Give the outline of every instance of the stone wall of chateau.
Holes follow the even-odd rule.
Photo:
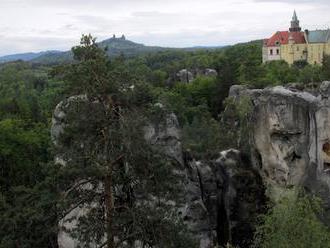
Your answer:
[[[330,39],[328,43],[320,43],[308,44],[308,56],[307,60],[309,64],[322,64],[323,59],[324,55],[330,55]]]
[[[285,60],[288,64],[292,65],[295,61],[299,61],[304,60],[311,64],[322,64],[323,59],[324,55],[330,55],[330,41],[327,43],[323,43],[301,44],[285,44],[278,47],[263,47],[263,62],[271,61],[276,60]],[[280,55],[276,55],[276,49],[280,47]],[[273,49],[273,55],[270,55],[270,50]]]
[[[307,54],[308,48],[307,50],[308,45],[306,44],[288,44],[284,45],[281,45],[281,59],[286,61],[288,64],[292,64],[296,61],[305,60],[307,59]]]

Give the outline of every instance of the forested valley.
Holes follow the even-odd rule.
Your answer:
[[[291,66],[281,60],[262,64],[262,41],[256,41],[215,49],[201,49],[190,51],[177,49],[146,53],[130,56],[121,55],[109,58],[91,36],[83,36],[82,42],[73,48],[74,62],[51,64],[17,61],[0,64],[0,248],[57,247],[58,224],[73,203],[82,199],[76,196],[68,197],[69,182],[76,176],[88,179],[95,178],[107,184],[122,185],[129,181],[132,188],[125,191],[135,190],[142,200],[145,192],[161,198],[171,192],[171,197],[181,198],[175,193],[180,184],[180,175],[171,175],[173,164],[146,144],[140,131],[145,124],[145,117],[153,119],[172,113],[176,114],[182,134],[182,149],[196,160],[215,160],[221,150],[237,149],[243,152],[250,148],[244,140],[247,130],[244,125],[238,126],[233,125],[237,119],[243,123],[250,103],[235,104],[228,96],[231,85],[243,85],[251,89],[260,89],[281,85],[292,85],[303,88],[316,88],[319,83],[330,80],[330,57],[325,57],[322,65],[310,65],[300,62]],[[99,194],[97,180],[92,182],[93,190],[84,190],[84,197],[95,192],[104,203],[103,208],[93,210],[92,216],[81,219],[81,226],[71,235],[88,243],[98,241],[97,247],[122,247],[118,239],[125,240],[127,247],[133,247],[134,238],[142,240],[144,247],[198,247],[186,228],[185,223],[180,221],[172,221],[170,217],[165,217],[168,206],[160,201],[157,208],[147,205],[134,204],[134,198],[114,199],[121,202],[122,209],[111,205],[106,198],[110,195]],[[321,211],[319,199],[309,197],[299,191],[300,198],[296,201],[289,197],[278,204],[267,203],[264,212],[259,217],[251,247],[330,247],[329,230],[317,217]],[[83,162],[79,156],[71,158],[72,166],[64,169],[53,159],[58,151],[50,135],[53,113],[57,105],[70,97],[84,95],[91,101],[102,105],[103,114],[94,109],[86,109],[87,117],[83,119],[84,127],[68,130],[69,136],[65,142],[75,145],[72,140],[88,141],[95,146],[90,149],[89,160]],[[193,76],[189,82],[182,82],[177,75],[183,69],[192,72]],[[96,147],[112,148],[100,159]],[[128,176],[119,169],[127,164],[134,166]],[[207,75],[197,72],[212,69],[217,74]],[[109,238],[104,242],[104,232]],[[77,117],[71,116],[73,124]],[[293,227],[295,231],[288,235]],[[145,179],[143,185],[138,184]]]

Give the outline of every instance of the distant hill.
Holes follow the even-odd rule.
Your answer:
[[[44,54],[35,58],[29,61],[36,64],[45,64],[49,65],[54,64],[66,63],[72,61],[73,59],[73,55],[71,51],[64,51],[66,52],[62,52],[53,54]]]
[[[174,49],[172,48],[168,48],[153,46],[147,46],[127,40],[124,38],[111,38],[105,40],[98,43],[99,47],[105,49],[108,56],[111,57],[116,57],[122,55],[127,56],[125,57],[130,57],[142,54],[162,51]],[[72,52],[70,51],[54,54],[44,54],[31,60],[31,62],[35,63],[48,64],[52,64],[71,61],[73,58]]]
[[[222,47],[204,47],[178,48],[170,48],[155,46],[148,46],[130,41],[124,37],[118,38],[113,37],[109,39],[104,40],[98,43],[101,48],[105,49],[109,57],[116,57],[122,55],[129,57],[144,54],[158,52],[162,51],[177,50],[193,51],[202,50],[209,50],[218,49]],[[59,52],[61,51],[45,51],[47,52],[18,54],[5,56],[0,58],[0,63],[13,61],[18,60],[31,61],[32,63],[43,64],[55,64],[69,62],[73,60],[73,55],[71,51]]]
[[[130,41],[123,38],[113,38],[102,41],[98,45],[102,48],[106,48],[107,50],[107,54],[111,57],[120,56],[118,55],[124,54],[124,55],[129,57],[145,53],[162,51],[171,49],[172,48],[167,48],[156,46],[148,46]]]
[[[247,42],[239,43],[235,45],[252,45],[250,44],[255,45],[262,46],[264,41],[265,40],[259,39],[258,40],[254,40]]]
[[[41,56],[49,56],[57,54],[62,53],[61,51],[43,51],[45,52],[31,53],[25,53],[9,55],[1,57],[0,58],[0,63],[15,61],[19,60],[26,61],[30,61]]]

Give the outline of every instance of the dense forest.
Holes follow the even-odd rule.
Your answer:
[[[261,88],[292,83],[310,85],[330,79],[330,58],[326,57],[321,65],[308,65],[300,62],[291,66],[283,61],[278,61],[262,64],[261,40],[217,49],[204,49],[193,51],[179,50],[167,50],[130,56],[121,55],[109,58],[90,36],[84,36],[81,44],[73,48],[75,62],[49,65],[38,63],[18,61],[0,64],[0,248],[57,247],[57,225],[67,203],[62,200],[61,189],[71,175],[87,172],[77,168],[73,171],[60,171],[54,163],[54,148],[50,136],[50,129],[53,112],[57,104],[70,96],[88,93],[95,96],[101,95],[105,92],[116,92],[121,102],[125,102],[125,113],[132,118],[125,118],[130,125],[143,125],[138,116],[154,114],[156,103],[161,103],[167,111],[173,112],[177,115],[183,134],[183,147],[197,159],[213,159],[220,151],[230,148],[242,148],[243,144],[237,142],[237,135],[245,130],[234,130],[230,121],[233,115],[243,118],[241,114],[247,106],[234,106],[228,97],[229,88],[234,84],[246,85],[252,88]],[[290,197],[273,208],[270,203],[269,211],[260,217],[255,238],[255,247],[329,247],[330,241],[321,238],[329,236],[329,231],[316,217],[321,208],[318,199],[309,199],[303,195],[296,203]],[[154,237],[145,236],[151,246],[160,247],[194,247],[194,243],[188,235],[184,235],[182,223],[163,223],[162,227],[156,228]],[[132,161],[143,161],[144,165],[159,171],[159,189],[150,187],[150,191],[164,192],[175,184],[172,178],[162,178],[160,175],[168,170],[166,161],[158,159],[157,154],[142,156],[138,149],[142,140],[137,140],[130,157]],[[192,71],[210,69],[216,70],[217,76],[194,75],[193,80],[189,83],[180,82],[176,76],[181,69]],[[134,94],[122,93],[121,88],[128,87],[135,84]],[[152,212],[152,209],[135,209],[142,217],[145,212]],[[95,175],[101,173],[88,168],[88,173]],[[182,234],[174,243],[171,235]],[[157,232],[167,232],[167,237],[160,236]],[[131,145],[124,143],[120,146],[129,149]],[[132,132],[129,137],[138,137],[139,134]],[[141,224],[150,225],[145,220],[141,217]],[[115,158],[120,153],[117,151],[110,155]],[[292,227],[297,230],[288,236]],[[89,235],[85,233],[78,237],[85,238]],[[133,176],[140,177],[138,169]],[[107,125],[113,129],[118,129],[118,126]],[[133,129],[129,125],[123,132]],[[97,231],[107,232],[106,227]],[[155,216],[162,215],[160,210]],[[284,220],[289,218],[288,222],[283,224]],[[155,217],[154,223],[160,219]],[[322,244],[316,243],[322,240]]]

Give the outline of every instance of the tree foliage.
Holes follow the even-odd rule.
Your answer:
[[[15,247],[55,247],[56,243],[57,221],[56,202],[57,196],[52,167],[48,163],[51,157],[49,150],[49,121],[50,111],[54,107],[56,86],[54,82],[47,80],[47,68],[33,68],[30,64],[18,62],[0,65],[0,93],[2,97],[0,101],[0,217],[0,247],[8,248]]]
[[[261,41],[235,45],[218,49],[168,50],[131,57],[120,56],[108,58],[109,51],[100,50],[95,39],[90,36],[84,36],[81,44],[72,49],[76,62],[50,67],[20,61],[0,64],[0,247],[56,247],[57,222],[73,203],[83,199],[87,202],[97,201],[104,207],[104,194],[95,194],[108,171],[107,163],[115,161],[113,184],[121,193],[114,196],[113,228],[123,241],[143,240],[150,246],[157,244],[161,247],[189,247],[191,241],[185,234],[185,226],[169,212],[169,207],[160,200],[156,205],[137,204],[150,193],[161,199],[160,194],[169,199],[168,191],[173,190],[179,178],[172,178],[171,171],[176,166],[159,152],[151,149],[142,137],[141,129],[152,120],[162,119],[168,112],[174,112],[177,116],[183,131],[183,146],[190,151],[195,158],[210,159],[223,149],[234,148],[248,151],[248,128],[246,124],[250,107],[248,98],[240,103],[227,99],[230,87],[234,84],[242,84],[255,88],[294,83],[308,84],[330,79],[330,56],[324,56],[323,65],[307,65],[301,61],[290,66],[282,60],[261,64]],[[86,157],[75,157],[75,162],[63,169],[53,165],[49,135],[52,113],[57,103],[71,95],[86,95],[88,102],[99,102],[99,106],[87,111],[86,122],[80,122],[81,115],[70,116],[70,123],[77,124],[67,128],[68,137],[63,137],[65,144],[72,144],[72,139],[77,141],[72,147]],[[106,231],[104,208],[96,208],[85,218],[81,219],[79,227],[72,234],[88,242],[98,240]],[[200,76],[187,85],[175,81],[175,74],[183,68],[194,71],[210,68],[216,69],[219,75],[215,78]],[[62,193],[74,185],[77,178],[91,180],[92,189],[75,189],[63,200]],[[111,146],[107,159],[100,160],[98,147]],[[287,215],[298,215],[282,205],[278,208]],[[111,136],[116,145],[104,143],[106,136]],[[92,144],[80,151],[79,141]],[[154,108],[157,102],[161,102],[165,109]],[[84,112],[84,101],[77,108]],[[290,199],[284,204],[293,206]],[[134,195],[130,185],[135,185]],[[282,241],[288,237],[278,237]],[[299,214],[305,213],[306,207]]]
[[[322,213],[321,200],[314,196],[309,196],[302,192],[294,191],[285,196],[269,210],[269,212],[261,218],[261,224],[257,229],[255,243],[255,247],[265,248],[280,247],[307,248],[330,247],[330,230],[321,222],[319,218]]]
[[[148,124],[149,109],[153,104],[153,98],[147,85],[137,77],[130,73],[121,60],[117,60],[109,62],[103,51],[97,47],[95,40],[90,36],[82,36],[81,45],[73,48],[73,53],[78,62],[65,69],[63,78],[67,81],[70,89],[76,89],[78,93],[83,95],[73,108],[61,145],[58,149],[59,154],[70,149],[68,164],[61,168],[62,190],[71,194],[65,194],[62,204],[63,208],[62,217],[77,203],[89,207],[88,213],[78,219],[78,224],[71,234],[82,242],[87,248],[93,243],[110,247],[114,247],[125,243],[131,246],[136,242],[140,242],[143,247],[153,247],[159,245],[169,247],[187,247],[191,242],[182,223],[169,202],[180,198],[175,198],[180,178],[173,175],[176,164],[170,161],[161,151],[151,145],[145,140],[143,131]],[[174,233],[175,239],[164,234],[181,226],[181,231]],[[79,187],[74,186],[78,183]]]

